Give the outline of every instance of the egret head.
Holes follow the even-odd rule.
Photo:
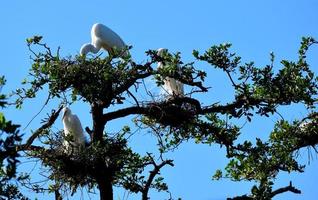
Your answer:
[[[85,55],[89,53],[90,52],[92,52],[92,49],[96,49],[95,48],[92,44],[88,43],[87,43],[83,45],[82,46],[80,50],[80,55]]]
[[[64,119],[65,116],[69,114],[71,114],[71,112],[70,108],[69,108],[65,106],[62,111],[63,113],[62,119]]]
[[[167,54],[168,50],[164,48],[160,48],[158,49],[157,50],[157,55],[159,56],[163,56],[166,52]]]

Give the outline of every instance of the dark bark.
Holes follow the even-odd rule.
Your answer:
[[[202,113],[201,109],[200,102],[195,99],[187,97],[181,97],[177,98],[168,100],[170,101],[165,101],[161,103],[155,104],[149,104],[145,106],[134,106],[117,110],[112,112],[107,113],[103,115],[103,119],[105,122],[124,117],[135,114],[140,114],[150,116],[161,116],[163,110],[159,107],[163,107],[169,104],[177,104],[188,103],[195,106],[197,111],[197,112]]]
[[[291,192],[297,194],[301,194],[301,191],[293,186],[292,187],[292,182],[289,182],[291,183],[287,186],[286,187],[280,188],[276,190],[271,193],[271,197],[273,197],[279,194],[290,191]]]
[[[103,119],[103,107],[97,104],[93,104],[91,108],[92,112],[93,124],[93,128],[91,136],[91,141],[93,142],[102,141],[103,134],[104,128],[106,122]]]
[[[62,200],[62,197],[58,190],[55,190],[55,200]]]
[[[292,182],[290,182],[290,184],[288,186],[280,188],[276,190],[271,192],[270,197],[271,198],[272,198],[277,195],[282,193],[289,192],[287,191],[297,194],[301,194],[301,191],[296,188],[293,185],[292,187]],[[239,196],[231,198],[227,198],[227,200],[253,200],[256,198],[253,198],[247,195],[241,195],[243,196]]]
[[[96,178],[100,193],[100,200],[113,200],[113,191],[111,178],[106,178],[106,177],[102,175],[103,176],[99,177]]]
[[[154,167],[155,168],[151,171],[147,181],[146,182],[141,192],[142,194],[142,200],[149,200],[148,195],[149,190],[154,179],[156,175],[158,175],[160,173],[160,169],[164,167],[166,165],[174,166],[173,161],[171,160],[166,160],[161,163],[158,165],[156,164],[154,160],[152,160],[152,164]]]
[[[98,161],[96,164],[95,179],[98,185],[98,186],[100,193],[100,200],[113,200],[113,189],[112,187],[113,173],[111,173],[104,167],[103,160]],[[103,133],[106,123],[106,122],[103,118],[103,111],[104,107],[100,104],[94,103],[91,107],[93,122],[93,129],[90,136],[91,136],[91,141],[94,142],[103,142]]]

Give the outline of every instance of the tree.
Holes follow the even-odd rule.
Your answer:
[[[119,58],[122,52],[114,50],[114,53],[104,57],[100,55],[91,57],[76,56],[63,58],[59,54],[59,50],[54,54],[46,44],[41,42],[42,37],[36,36],[27,40],[29,49],[33,54],[29,80],[24,80],[25,88],[15,90],[17,107],[21,107],[24,101],[29,98],[36,98],[38,92],[48,89],[48,101],[55,100],[62,103],[81,101],[90,105],[93,124],[85,129],[90,134],[90,144],[85,148],[71,154],[61,151],[61,142],[63,138],[63,131],[55,132],[50,128],[58,116],[62,107],[56,108],[36,131],[22,144],[17,145],[16,152],[26,151],[28,156],[40,159],[43,165],[49,169],[49,177],[52,181],[48,188],[50,192],[55,192],[57,200],[61,198],[60,189],[65,186],[75,192],[78,187],[99,188],[101,200],[113,200],[112,187],[118,186],[135,193],[141,193],[143,200],[149,199],[149,189],[154,188],[160,191],[168,191],[168,186],[159,175],[160,170],[166,166],[173,166],[173,160],[164,158],[164,154],[189,140],[194,140],[199,144],[218,144],[226,149],[229,162],[225,170],[219,170],[214,174],[214,179],[229,178],[234,181],[248,180],[258,182],[251,189],[251,193],[231,198],[235,199],[269,199],[284,192],[300,193],[300,191],[290,183],[285,187],[273,190],[274,179],[280,171],[292,171],[303,172],[304,167],[298,163],[295,152],[304,147],[315,147],[318,142],[317,115],[316,107],[317,99],[317,79],[306,60],[306,54],[309,47],[318,42],[312,38],[302,38],[298,61],[281,60],[282,66],[278,72],[274,71],[274,54],[270,53],[271,63],[263,67],[256,67],[253,62],[243,64],[240,57],[230,51],[231,44],[214,45],[203,53],[193,51],[195,62],[189,63],[182,63],[180,53],[167,53],[161,56],[152,50],[147,51],[148,61],[143,64],[136,64],[128,54]],[[266,142],[258,138],[255,144],[251,141],[238,142],[242,129],[234,124],[235,119],[246,118],[249,122],[256,116],[268,117],[274,114],[280,106],[286,106],[291,104],[302,104],[307,106],[310,114],[302,119],[291,122],[282,119],[278,121]],[[208,93],[209,89],[204,84],[206,73],[195,68],[196,62],[203,62],[223,71],[229,79],[235,91],[234,101],[223,104],[211,102],[209,106],[203,106],[198,99],[191,97],[195,93]],[[158,156],[151,152],[141,155],[135,152],[128,146],[127,139],[132,134],[131,127],[123,126],[119,133],[112,135],[107,132],[107,126],[111,121],[134,115],[134,122],[137,127],[150,129],[158,141]],[[158,87],[162,85],[165,77],[172,77],[192,88],[191,92],[183,96],[174,96],[165,99],[159,98],[148,101],[135,96],[141,90],[139,86],[146,77],[154,77]],[[153,66],[160,61],[169,67],[157,69]],[[42,145],[33,144],[38,137],[45,138]],[[135,103],[131,106],[126,106],[129,100]],[[36,191],[44,191],[37,187]]]
[[[16,172],[17,165],[19,161],[18,159],[19,155],[18,151],[16,151],[16,147],[22,139],[22,135],[20,135],[18,129],[20,125],[13,124],[12,121],[7,121],[3,113],[0,111],[0,133],[1,137],[0,142],[0,164],[1,168],[0,169],[0,198],[3,199],[5,198],[10,199],[19,199],[26,200],[27,198],[22,195],[19,191],[17,186],[9,181],[15,178],[21,180],[25,178],[22,176],[17,177]],[[0,107],[3,108],[8,104],[6,100],[6,95],[0,94]],[[0,77],[0,93],[1,91],[2,87],[5,83],[4,77]]]

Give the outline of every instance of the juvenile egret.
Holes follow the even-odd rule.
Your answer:
[[[176,95],[177,96],[181,96],[184,94],[183,83],[175,79],[170,77],[166,77],[164,80],[163,90],[163,94],[167,94],[170,96]],[[160,47],[157,51],[157,55],[159,56],[163,56],[164,53],[167,52],[167,49],[161,48]],[[165,67],[163,63],[162,62],[158,62],[157,69],[161,69]]]
[[[70,146],[79,147],[84,147],[85,145],[85,138],[82,126],[80,121],[76,114],[72,114],[72,113],[70,109],[71,108],[65,107],[63,109],[63,115],[62,119],[64,128],[64,131],[65,137],[72,137],[72,140],[70,141],[64,139],[63,144],[64,147],[67,152],[70,148]]]
[[[120,36],[113,31],[111,29],[104,25],[99,23],[97,23],[92,26],[91,33],[91,43],[87,43],[82,46],[80,50],[80,55],[85,55],[91,52],[95,54],[102,48],[106,50],[109,53],[113,51],[112,48],[115,48],[119,50],[126,48],[126,46],[124,42],[120,37]],[[129,52],[125,52],[126,55]]]

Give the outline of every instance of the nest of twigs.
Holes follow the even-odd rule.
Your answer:
[[[96,144],[88,145],[84,147],[75,146],[71,148],[72,150],[66,152],[65,147],[62,145],[48,149],[44,149],[37,153],[37,156],[42,160],[43,164],[51,170],[51,178],[62,181],[69,184],[73,186],[83,186],[89,184],[94,183],[97,177],[101,176],[101,172],[105,175],[109,177],[113,177],[116,172],[120,171],[125,162],[119,157],[124,153],[126,144],[121,141],[115,141],[109,142],[110,143],[100,144]]]
[[[201,109],[199,102],[198,102],[194,99],[188,98],[184,98],[186,97],[180,98],[176,97],[176,98],[167,100],[162,102],[156,102],[149,104],[149,112],[148,117],[154,119],[159,123],[165,126],[178,127],[180,127],[186,123],[191,121],[196,118]]]

